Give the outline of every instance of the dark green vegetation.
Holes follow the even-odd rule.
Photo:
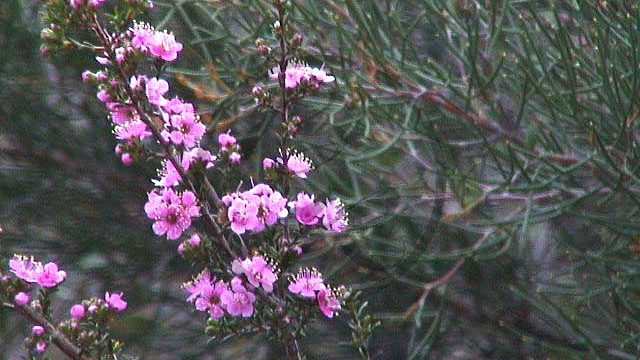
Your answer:
[[[306,100],[296,111],[306,118],[298,146],[315,159],[317,169],[308,185],[316,192],[342,196],[350,209],[352,232],[322,240],[309,250],[309,264],[321,267],[332,282],[352,284],[369,299],[372,315],[383,322],[370,346],[374,359],[516,359],[523,358],[584,359],[634,359],[640,352],[640,253],[638,143],[640,72],[640,10],[634,1],[430,1],[321,0],[297,2],[296,24],[306,39],[307,51],[299,56],[314,66],[325,62],[339,84]],[[114,155],[109,127],[89,88],[81,85],[80,72],[91,65],[90,59],[61,54],[49,61],[39,57],[35,9],[25,1],[11,0],[0,5],[0,221],[5,230],[0,239],[4,256],[16,251],[37,253],[41,259],[55,259],[73,275],[62,296],[71,300],[114,288],[127,293],[131,304],[118,328],[133,353],[145,358],[207,358],[200,316],[190,314],[178,287],[188,274],[172,243],[154,238],[141,208],[155,170],[142,163],[125,169]],[[174,30],[187,46],[183,58],[173,68],[185,97],[194,99],[215,132],[231,126],[242,138],[246,166],[257,168],[272,140],[265,133],[277,120],[254,111],[248,91],[267,76],[253,44],[257,37],[267,38],[270,20],[264,0],[218,2],[159,1],[154,24]],[[355,358],[357,354],[334,344],[349,335],[344,320],[322,321],[303,345],[312,358]],[[255,358],[279,358],[280,352],[255,338],[216,350],[222,358],[238,358],[237,351],[251,352]],[[4,357],[18,354],[23,323],[2,313]]]

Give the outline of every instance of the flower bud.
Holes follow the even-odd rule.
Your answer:
[[[47,347],[47,345],[45,342],[41,341],[36,344],[35,351],[36,353],[40,354],[46,351]]]
[[[44,327],[37,325],[36,325],[32,327],[32,331],[31,331],[33,335],[40,335],[44,334],[45,330]]]
[[[19,293],[15,295],[14,300],[17,305],[22,306],[26,305],[29,302],[30,298],[28,294],[24,292],[19,292]]]
[[[84,317],[85,313],[85,309],[83,305],[81,304],[76,304],[71,307],[70,312],[71,316],[76,319],[80,319]]]

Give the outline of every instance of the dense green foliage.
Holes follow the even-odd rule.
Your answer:
[[[339,82],[329,91],[307,99],[295,110],[305,118],[297,146],[315,160],[317,169],[307,184],[314,192],[340,195],[349,207],[352,229],[347,234],[324,239],[307,251],[309,265],[322,266],[329,278],[362,290],[374,318],[383,321],[371,343],[372,359],[515,359],[519,358],[634,359],[640,352],[640,269],[638,140],[640,72],[640,6],[634,1],[473,1],[297,0],[294,23],[305,37],[306,50],[299,59],[315,65],[324,63]],[[213,350],[223,358],[237,358],[238,351],[259,358],[280,358],[279,350],[253,338],[220,349],[207,349],[197,320],[189,314],[177,285],[186,280],[185,267],[169,242],[155,240],[141,209],[153,169],[142,164],[125,169],[113,155],[108,125],[79,76],[91,59],[59,56],[47,61],[38,56],[34,8],[12,0],[0,5],[0,46],[11,51],[0,52],[0,214],[2,254],[29,249],[57,259],[64,267],[83,275],[78,283],[65,284],[69,298],[113,283],[132,296],[131,307],[120,329],[133,354],[151,358],[203,358]],[[267,129],[277,126],[276,118],[257,111],[249,91],[255,84],[265,82],[267,71],[254,45],[255,38],[272,38],[268,2],[256,0],[228,1],[157,1],[157,27],[174,29],[187,47],[182,58],[171,70],[186,97],[194,98],[213,132],[232,127],[242,138],[244,164],[259,169],[259,161],[271,147]],[[310,358],[356,358],[356,351],[333,345],[349,336],[346,319],[320,323],[303,344]],[[2,314],[4,357],[19,353],[13,320]]]

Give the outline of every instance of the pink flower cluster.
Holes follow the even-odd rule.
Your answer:
[[[179,52],[183,49],[183,45],[175,40],[175,36],[171,33],[156,31],[154,28],[147,24],[141,23],[137,23],[129,30],[132,36],[131,43],[134,47],[144,53],[150,52],[154,56],[168,62],[176,60]]]
[[[277,276],[273,270],[273,266],[267,262],[265,260],[262,256],[254,256],[253,258],[249,258],[242,260],[237,259],[232,262],[232,271],[238,275],[245,275],[249,283],[256,288],[262,286],[265,292],[270,293],[273,291],[273,283],[277,280]]]
[[[230,134],[230,130],[226,133],[223,133],[218,136],[218,141],[220,148],[220,153],[223,154],[228,153],[228,158],[230,163],[235,164],[239,163],[241,159],[241,156],[239,152],[240,148],[235,137]]]
[[[286,150],[289,152],[286,166],[288,171],[292,173],[296,176],[300,178],[306,179],[308,173],[313,167],[312,163],[310,159],[306,157],[301,152]],[[282,156],[278,156],[275,161],[269,158],[264,158],[262,162],[263,169],[267,170],[271,168],[276,165],[282,166],[284,162]]]
[[[9,262],[9,266],[12,272],[18,277],[28,282],[37,284],[43,287],[55,287],[65,280],[66,276],[66,272],[62,270],[59,270],[57,264],[50,262],[43,266],[41,263],[34,261],[33,257],[28,258],[27,256],[15,255]]]
[[[320,69],[302,65],[297,63],[290,63],[285,70],[285,88],[290,89],[296,88],[301,83],[305,83],[313,81],[312,86],[316,87],[320,84],[333,82],[336,78],[329,75],[324,71],[322,67]],[[278,79],[280,70],[279,68],[275,68],[268,76],[272,79]]]
[[[335,290],[332,289],[325,284],[321,274],[316,269],[302,269],[291,281],[288,287],[288,290],[293,293],[304,297],[315,298],[322,313],[331,319],[334,315],[341,307],[340,301]]]
[[[347,215],[341,202],[340,199],[328,200],[324,204],[319,202],[314,202],[314,195],[309,195],[301,191],[297,196],[296,201],[290,202],[289,207],[293,209],[297,220],[304,225],[312,226],[317,224],[321,220],[326,229],[335,232],[342,232],[348,225]]]
[[[183,152],[182,156],[178,156],[178,159],[184,171],[188,171],[194,163],[201,163],[208,169],[214,166],[216,156],[212,155],[209,151],[197,147]],[[164,187],[171,187],[179,185],[182,179],[172,162],[165,159],[162,164],[163,164],[162,169],[158,171],[160,179],[151,181],[157,186]]]
[[[176,193],[172,188],[164,188],[160,190],[155,190],[148,193],[148,201],[145,205],[144,209],[148,217],[154,220],[153,229],[156,235],[162,236],[166,233],[168,239],[173,240],[178,239],[184,230],[188,229],[191,225],[191,218],[200,216],[200,214],[195,195],[189,191],[185,191],[182,193]]]
[[[224,311],[233,316],[239,316],[248,317],[252,315],[254,310],[253,304],[256,299],[255,295],[243,286],[242,281],[239,277],[234,277],[231,281],[230,286],[223,281],[211,276],[210,270],[205,269],[191,282],[184,284],[183,288],[190,294],[187,299],[188,302],[195,302],[196,309],[200,311],[208,311],[212,318],[220,318],[224,316]]]
[[[285,218],[288,214],[288,210],[286,209],[287,199],[283,197],[281,193],[273,190],[270,186],[261,183],[256,185],[250,190],[243,192],[238,192],[225,195],[222,199],[223,203],[228,207],[227,215],[230,222],[232,231],[238,234],[242,234],[248,231],[258,232],[263,231],[266,227],[275,224],[279,218]]]
[[[119,294],[107,292],[105,294],[105,300],[108,308],[114,309],[119,312],[125,310],[128,304],[127,303],[123,298],[123,293],[119,293]]]
[[[165,128],[161,134],[165,141],[170,141],[175,145],[179,145],[183,146],[187,149],[193,148],[200,140],[206,131],[206,127],[200,122],[192,104],[183,101],[177,97],[163,103],[162,107],[164,111],[162,115],[164,120]],[[147,83],[147,93],[149,90],[149,86]]]

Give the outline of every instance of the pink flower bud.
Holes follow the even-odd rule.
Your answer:
[[[84,71],[81,76],[83,81],[83,82],[87,82],[94,74],[91,72],[87,70],[88,71]]]
[[[258,86],[254,86],[252,89],[252,94],[256,96],[261,94],[263,92],[262,88]]]
[[[193,247],[197,247],[200,245],[201,241],[201,239],[199,235],[198,234],[194,234],[189,238],[188,243]]]
[[[183,243],[179,244],[179,245],[177,249],[178,253],[181,255],[183,254],[186,248],[185,247],[184,243]]]
[[[96,74],[97,78],[99,81],[103,81],[107,79],[108,77],[106,73],[102,71],[98,71]]]
[[[26,305],[29,302],[30,298],[28,294],[24,292],[19,292],[19,293],[15,295],[14,300],[17,305],[22,306]]]
[[[134,160],[131,154],[127,153],[123,153],[121,156],[121,160],[124,165],[127,166],[131,165],[132,164]]]
[[[264,158],[262,162],[263,169],[266,170],[274,166],[275,164],[274,160],[273,160],[269,158]]]
[[[40,354],[46,351],[47,347],[47,345],[45,342],[41,341],[36,344],[36,348],[35,349],[36,353]]]
[[[80,319],[84,317],[85,313],[85,309],[83,305],[81,304],[76,304],[71,307],[70,312],[71,316],[76,319]]]
[[[124,146],[121,144],[117,144],[114,150],[116,155],[120,155],[124,152],[123,151]]]
[[[44,334],[45,330],[44,327],[37,325],[36,325],[32,327],[32,331],[31,331],[33,335],[40,335]]]
[[[97,306],[92,304],[92,305],[89,306],[87,310],[88,310],[89,313],[94,313],[96,312],[98,308]]]

